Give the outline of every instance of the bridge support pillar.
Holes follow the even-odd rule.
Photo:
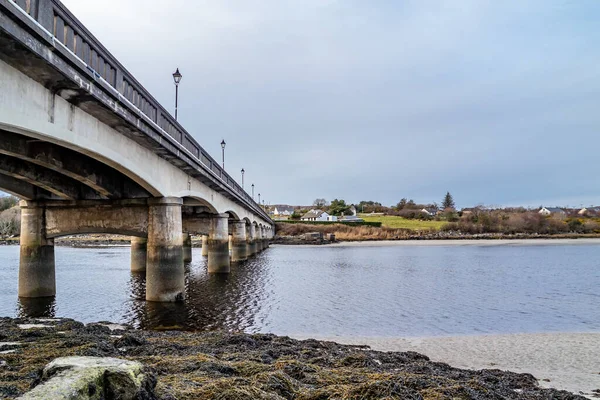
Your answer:
[[[184,263],[188,263],[192,262],[192,244],[191,235],[188,233],[184,233],[183,236],[183,261]]]
[[[131,239],[131,272],[146,272],[147,247],[147,238],[133,237]]]
[[[257,241],[256,239],[257,246],[257,250],[258,252],[262,252],[264,249],[263,233],[262,228],[259,227],[257,230]]]
[[[247,246],[246,229],[246,225],[245,221],[238,221],[232,224],[232,253],[231,260],[234,262],[243,261],[247,259]]]
[[[44,207],[35,202],[27,201],[20,202],[21,210],[20,262],[19,274],[18,296],[28,298],[35,298],[55,296],[56,292],[55,269],[54,240],[46,238],[45,215],[45,211]]]
[[[249,227],[247,234],[247,258],[251,257],[252,255],[256,254],[257,250],[256,243],[256,228],[254,224],[250,224]]]
[[[228,222],[229,214],[220,214],[211,216],[210,233],[208,241],[208,273],[230,273],[229,243]]]
[[[204,256],[208,256],[208,235],[202,235],[202,240],[201,255]]]
[[[182,200],[178,198],[155,198],[149,200],[148,237],[147,265],[146,276],[146,301],[171,302],[184,300],[185,282],[183,256],[182,211]]]

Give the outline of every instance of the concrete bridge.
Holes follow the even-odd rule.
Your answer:
[[[208,258],[208,272],[228,273],[232,263],[243,260],[266,248],[274,233],[273,221],[196,141],[58,0],[0,0],[0,189],[21,197],[22,223],[19,282],[19,297],[43,297],[55,295],[54,239],[61,236],[88,233],[124,234],[132,236],[132,270],[146,272],[146,299],[150,301],[177,301],[184,297],[184,262],[191,259],[190,234],[203,235],[202,251]]]

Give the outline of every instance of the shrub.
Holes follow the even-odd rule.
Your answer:
[[[5,210],[0,213],[0,236],[4,237],[9,236],[19,235],[20,231],[20,210],[17,206],[9,209]]]

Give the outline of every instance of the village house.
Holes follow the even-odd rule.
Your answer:
[[[582,216],[599,216],[600,214],[600,206],[597,206],[593,207],[589,207],[585,208],[585,207],[578,211],[578,214]]]
[[[285,205],[275,205],[273,211],[273,215],[277,217],[287,217],[291,216],[294,212],[294,207]]]
[[[438,212],[438,209],[433,207],[428,207],[421,209],[420,212],[429,216],[436,216]]]
[[[335,216],[329,215],[326,211],[312,209],[301,217],[301,221],[308,221],[333,222],[337,221],[337,217]]]
[[[543,207],[539,210],[539,214],[546,216],[551,215],[555,215],[564,216],[566,215],[566,211],[560,208],[554,207]]]

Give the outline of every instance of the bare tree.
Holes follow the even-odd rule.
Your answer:
[[[313,203],[314,206],[317,207],[325,207],[329,205],[329,204],[326,199],[322,198],[317,198]]]

